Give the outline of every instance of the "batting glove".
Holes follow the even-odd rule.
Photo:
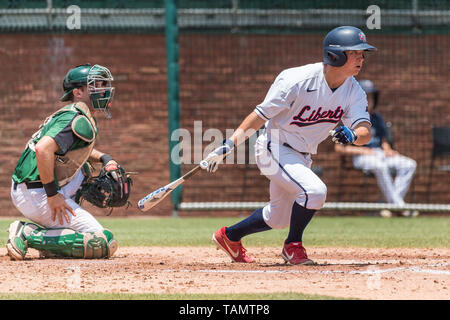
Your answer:
[[[234,143],[230,140],[226,139],[228,140],[224,140],[223,144],[208,155],[204,160],[208,165],[204,167],[201,167],[204,169],[208,172],[214,172],[218,169],[218,165],[223,162],[223,159],[232,151],[234,147]]]
[[[332,141],[336,143],[345,145],[350,144],[351,144],[356,141],[357,137],[357,136],[354,130],[345,126],[341,126],[336,129],[330,131],[330,135],[332,136]]]

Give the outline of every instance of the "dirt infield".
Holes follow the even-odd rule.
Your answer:
[[[5,293],[27,292],[31,293],[44,292],[94,292],[117,293],[254,293],[293,292],[350,298],[373,299],[450,299],[450,249],[372,249],[350,248],[308,248],[308,254],[317,264],[312,266],[290,266],[285,264],[280,256],[280,248],[249,248],[249,254],[253,255],[257,262],[253,264],[242,264],[230,263],[228,256],[212,247],[120,247],[111,260],[39,259],[37,251],[30,249],[26,261],[10,261],[5,249],[0,249],[0,292]]]

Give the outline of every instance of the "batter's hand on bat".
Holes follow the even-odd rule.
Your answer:
[[[350,144],[351,144],[356,141],[357,137],[357,136],[354,130],[345,126],[341,126],[336,129],[330,131],[330,136],[332,136],[332,141],[336,143],[345,145]]]
[[[221,146],[217,148],[207,156],[204,160],[209,165],[205,166],[200,166],[208,172],[214,172],[218,169],[218,165],[223,162],[223,159],[232,151],[234,147],[234,143],[230,140],[225,140]]]

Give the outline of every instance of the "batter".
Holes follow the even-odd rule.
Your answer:
[[[342,144],[365,145],[370,139],[370,116],[367,109],[368,104],[366,94],[354,78],[361,70],[364,60],[365,51],[377,50],[368,44],[365,35],[360,29],[350,26],[344,26],[333,29],[326,35],[323,45],[323,58],[321,62],[284,70],[276,77],[265,98],[245,119],[231,137],[207,156],[207,172],[215,172],[222,161],[234,148],[236,144],[248,138],[245,133],[266,126],[265,133],[258,138],[255,147],[256,162],[260,170],[270,181],[270,203],[263,208],[258,209],[245,219],[234,225],[221,228],[214,233],[212,239],[217,247],[225,251],[234,262],[250,263],[254,261],[243,246],[241,240],[244,236],[258,232],[289,227],[289,233],[284,243],[281,255],[285,262],[292,264],[312,264],[302,243],[303,232],[317,210],[321,209],[326,200],[327,188],[323,182],[311,169],[312,160],[310,156],[317,153],[318,144],[327,138],[332,129],[332,141]],[[341,120],[344,125],[333,130]]]

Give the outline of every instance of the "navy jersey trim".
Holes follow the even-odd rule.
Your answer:
[[[268,120],[270,120],[270,118],[269,118],[263,113],[259,107],[254,108],[260,113],[258,114],[260,114],[265,118]]]
[[[359,122],[360,120],[364,120],[370,123],[371,123],[370,119],[364,118],[360,118],[356,120],[351,124],[350,128],[351,126],[351,128],[353,127],[355,123]]]

